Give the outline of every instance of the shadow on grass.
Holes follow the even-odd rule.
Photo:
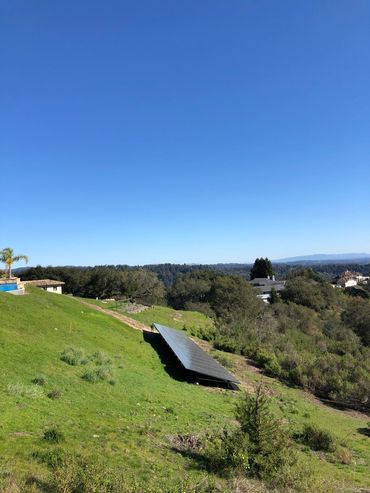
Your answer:
[[[368,428],[358,428],[357,431],[359,433],[370,438],[370,427]]]
[[[231,383],[213,379],[204,375],[201,375],[192,371],[186,370],[179,361],[160,334],[149,332],[144,332],[143,335],[145,342],[149,343],[157,353],[166,371],[170,377],[178,381],[186,382],[196,384],[200,384],[207,387],[213,387],[225,389],[238,390],[238,385]]]
[[[364,408],[353,406],[352,407],[343,403],[335,401],[333,401],[329,399],[318,396],[316,396],[317,398],[320,402],[328,407],[341,411],[352,412],[360,412],[366,414],[368,414],[368,410]]]
[[[33,486],[37,487],[37,491],[44,493],[51,493],[55,492],[55,488],[49,483],[39,478],[32,475],[31,475],[26,479],[26,484],[27,486],[32,488]]]
[[[145,342],[149,343],[157,353],[166,371],[170,377],[176,380],[181,381],[191,382],[191,379],[176,357],[164,341],[162,337],[158,333],[144,332],[143,334]]]
[[[215,475],[220,478],[230,478],[231,469],[220,467],[216,469],[214,465],[212,466],[210,459],[206,454],[201,452],[194,449],[185,449],[172,446],[171,449],[172,451],[181,455],[186,459],[190,461],[188,465],[188,469],[191,470],[205,471],[210,474],[210,473]]]
[[[210,471],[209,462],[207,456],[195,450],[184,449],[173,446],[171,448],[172,451],[181,455],[185,458],[191,460],[189,467],[192,469],[206,471]]]

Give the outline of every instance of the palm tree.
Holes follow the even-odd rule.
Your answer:
[[[25,255],[16,255],[15,257],[13,249],[9,248],[4,248],[4,249],[0,251],[0,261],[4,263],[5,263],[7,271],[8,277],[10,279],[12,275],[12,264],[19,261],[24,260],[27,264],[28,262],[28,257]]]

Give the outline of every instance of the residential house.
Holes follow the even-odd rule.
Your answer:
[[[248,282],[254,290],[258,291],[257,297],[261,299],[268,304],[271,297],[271,292],[273,288],[277,292],[278,292],[284,289],[285,285],[285,281],[276,281],[274,276],[266,278],[256,278]]]
[[[24,284],[31,285],[38,287],[46,291],[55,293],[60,294],[62,294],[62,287],[63,287],[65,283],[61,281],[46,279],[42,280],[36,280],[24,281]]]
[[[336,287],[343,288],[353,287],[363,283],[368,282],[369,278],[369,276],[363,276],[361,273],[347,270],[344,272],[334,280],[334,284],[332,284]]]

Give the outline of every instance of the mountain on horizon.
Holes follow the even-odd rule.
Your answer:
[[[370,262],[370,254],[366,253],[345,253],[343,254],[317,254],[302,256],[291,257],[279,259],[274,260],[273,262],[278,263],[321,263],[326,262],[333,263],[331,262],[346,263],[355,263]]]

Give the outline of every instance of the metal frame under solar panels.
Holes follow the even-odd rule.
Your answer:
[[[237,379],[212,357],[204,351],[188,337],[180,331],[155,323],[153,325],[176,356],[185,369],[207,377],[211,377],[210,379],[227,382],[240,383]]]

